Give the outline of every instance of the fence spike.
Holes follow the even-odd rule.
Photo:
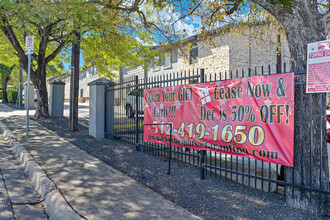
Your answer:
[[[186,70],[185,72],[184,70],[184,78],[186,78],[187,74]],[[187,83],[187,79],[185,79],[185,83]],[[188,82],[189,84],[189,81]]]
[[[166,74],[166,86],[170,85],[169,84],[168,79],[169,81],[169,76],[170,75]],[[164,84],[164,86],[165,86],[165,85]]]

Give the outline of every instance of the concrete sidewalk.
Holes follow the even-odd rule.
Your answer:
[[[199,219],[186,210],[165,199],[161,196],[96,158],[79,149],[69,142],[33,121],[30,121],[30,138],[26,142],[25,135],[25,121],[24,117],[11,117],[10,123],[6,124],[19,141],[20,143],[24,144],[26,149],[40,166],[55,185],[56,190],[61,193],[64,201],[68,203],[71,211],[66,219],[72,219],[72,211],[76,214],[74,218],[101,219]],[[49,209],[60,208],[64,206],[56,206],[57,201],[48,201],[49,205],[45,204],[47,213],[53,213],[53,218],[62,218],[68,210],[66,206],[61,214],[59,209],[55,212]],[[1,118],[12,115],[22,115],[21,110],[14,110],[0,103],[0,112]],[[60,197],[52,197],[49,199],[56,198]],[[38,186],[38,179],[36,182],[37,186]],[[48,194],[52,193],[51,189]]]

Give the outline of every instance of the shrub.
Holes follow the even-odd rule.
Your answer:
[[[2,89],[0,92],[0,101],[2,98]]]
[[[18,95],[18,91],[10,90],[6,92],[8,93],[7,94],[8,102],[15,103],[16,103],[17,95]]]

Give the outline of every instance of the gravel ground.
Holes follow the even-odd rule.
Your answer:
[[[80,125],[78,132],[69,132],[68,118],[57,118],[37,122],[63,137],[81,149],[84,150],[131,177],[168,199],[204,219],[307,219],[318,219],[318,217],[309,213],[291,208],[286,206],[285,199],[283,195],[265,193],[261,191],[253,189],[247,187],[225,179],[214,178],[208,177],[204,180],[200,180],[199,175],[200,169],[193,166],[188,165],[178,161],[172,160],[172,168],[170,176],[167,173],[168,162],[159,157],[147,154],[143,154],[143,159],[141,160],[142,153],[136,151],[134,146],[123,142],[108,140],[96,139],[88,135],[88,130]],[[141,165],[142,160],[144,170],[142,178]]]

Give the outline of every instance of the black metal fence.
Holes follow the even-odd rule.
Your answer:
[[[211,177],[215,177],[226,178],[248,186],[257,189],[269,192],[286,193],[287,189],[297,188],[312,192],[328,195],[330,195],[329,187],[316,187],[311,183],[306,185],[303,180],[298,184],[292,177],[292,181],[287,178],[289,172],[293,172],[289,176],[294,176],[294,170],[284,166],[256,160],[244,157],[230,155],[222,153],[210,151],[204,151],[180,147],[171,146],[171,152],[168,146],[162,144],[152,143],[147,143],[143,141],[144,130],[143,121],[143,90],[151,88],[164,87],[196,83],[220,81],[225,80],[254,76],[278,74],[278,67],[272,68],[268,65],[266,68],[260,67],[252,69],[209,74],[205,74],[203,69],[192,71],[171,74],[141,79],[136,76],[107,89],[107,92],[114,91],[114,129],[112,133],[107,132],[107,137],[118,138],[129,142],[136,145],[137,150],[142,150],[153,155],[165,158],[172,158],[193,165],[200,167],[200,178]],[[301,67],[299,71],[295,71],[295,90],[301,93],[295,95],[295,99],[300,99],[300,115],[294,116],[301,121],[300,127],[303,127],[304,115],[309,113],[303,113],[304,109],[303,94],[305,91],[304,87],[306,83],[306,71]],[[325,115],[317,119],[310,118],[309,124],[313,123],[312,120],[323,120]],[[286,64],[283,65],[283,73],[287,72]],[[320,158],[324,158],[322,149],[319,153]],[[320,110],[326,106],[320,101]],[[320,170],[328,168],[321,165]],[[313,172],[310,167],[310,177]],[[302,134],[299,138],[303,139]],[[313,129],[310,125],[309,129]],[[291,68],[293,71],[293,64]],[[312,93],[310,97],[312,100]]]

